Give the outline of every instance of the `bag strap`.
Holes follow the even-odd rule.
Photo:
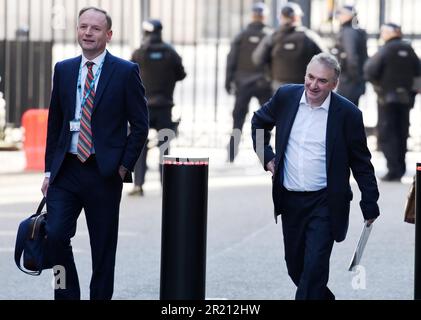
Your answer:
[[[35,216],[37,216],[41,214],[42,210],[46,203],[46,197],[43,197],[43,198],[40,203],[37,209]]]
[[[24,231],[25,228],[27,223],[29,223],[29,219],[34,217],[40,215],[44,206],[46,202],[46,198],[44,196],[41,201],[35,214],[30,217],[20,224],[17,234],[17,236],[15,246],[15,254],[14,256],[17,267],[23,272],[30,275],[36,276],[40,275],[42,270],[34,271],[28,271],[24,269],[21,265],[21,259],[24,248],[24,246],[27,235]]]

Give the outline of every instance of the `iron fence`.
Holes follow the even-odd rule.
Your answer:
[[[226,57],[229,50],[230,40],[249,22],[250,8],[254,0],[118,0],[0,0],[0,75],[3,80],[0,84],[0,91],[5,92],[7,122],[11,125],[19,126],[22,113],[29,108],[47,108],[51,89],[52,67],[57,61],[80,54],[76,34],[77,14],[81,8],[90,5],[102,7],[110,13],[113,19],[113,38],[108,49],[114,54],[130,60],[131,54],[141,43],[141,22],[150,17],[161,19],[164,26],[163,33],[164,40],[172,43],[182,57],[188,77],[176,87],[174,117],[181,118],[179,145],[220,146],[226,144],[231,128],[231,114],[234,101],[223,89]],[[421,57],[421,26],[415,14],[421,10],[421,0],[355,0],[355,4],[359,14],[360,23],[369,33],[369,53],[373,54],[378,48],[378,31],[382,22],[391,21],[401,24],[406,37],[411,41]],[[322,35],[329,46],[331,40],[338,27],[331,15],[337,6],[349,2],[345,0],[295,0],[302,5],[305,13],[304,23]],[[363,100],[362,111],[368,115],[367,119],[375,124],[376,113],[375,98],[370,88]],[[277,23],[278,10],[286,0],[266,0],[270,13],[267,23],[275,27]],[[412,129],[418,127],[421,118],[420,99],[411,115]],[[253,100],[250,113],[259,106]],[[249,136],[247,131],[242,137]]]

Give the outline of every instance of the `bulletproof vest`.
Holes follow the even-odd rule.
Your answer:
[[[146,95],[148,99],[148,104],[153,107],[156,103],[160,106],[173,106],[173,94],[176,81],[173,70],[175,62],[172,52],[172,48],[166,44],[161,42],[162,43],[149,43],[141,46],[137,55],[138,63],[140,67],[140,74],[146,91]]]
[[[239,54],[238,59],[237,70],[244,74],[250,74],[263,73],[264,68],[260,66],[256,66],[251,59],[252,54],[255,49],[266,34],[264,31],[265,29],[265,25],[261,23],[252,23],[243,31],[239,47]]]
[[[273,36],[273,47],[271,53],[271,72],[272,78],[282,83],[304,83],[304,78],[307,64],[315,53],[310,46],[310,41],[305,32],[305,28],[299,28],[289,27],[276,31]]]
[[[399,39],[392,39],[386,43],[382,49],[383,51],[383,68],[380,83],[381,88],[386,92],[400,88],[404,88],[410,91],[412,87],[414,77],[416,76],[416,65],[419,63],[411,45]]]
[[[352,72],[352,70],[347,70],[347,59],[350,59],[345,51],[344,46],[344,42],[352,41],[351,45],[353,49],[351,50],[357,55],[358,61],[358,74],[362,77],[364,64],[368,58],[367,51],[367,35],[365,30],[357,28],[352,27],[351,23],[348,25],[344,25],[340,32],[339,32],[334,50],[331,51],[337,58],[341,66],[341,72],[343,73]],[[351,29],[355,36],[355,38],[349,39],[345,36],[346,31],[350,31]]]

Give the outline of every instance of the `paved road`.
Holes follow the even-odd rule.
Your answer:
[[[270,195],[270,178],[260,167],[250,149],[240,151],[238,163],[231,165],[225,164],[225,153],[221,150],[195,150],[195,155],[211,155],[209,186],[206,299],[291,299],[294,295],[294,287],[287,274],[283,258],[281,226],[274,223]],[[348,272],[347,268],[362,226],[362,216],[358,206],[359,197],[356,185],[352,184],[354,195],[348,238],[343,242],[335,245],[331,261],[330,287],[339,299],[413,299],[414,249],[414,226],[403,222],[403,208],[416,161],[421,161],[421,153],[409,153],[408,157],[409,173],[402,183],[380,183],[380,204],[382,216],[374,226],[362,263],[364,268],[356,272]],[[159,187],[157,168],[152,164],[145,187],[146,197],[128,197],[129,186],[125,186],[121,210],[114,299],[159,299],[161,221],[161,193]],[[17,225],[25,217],[34,211],[39,200],[42,174],[23,172],[24,162],[23,152],[0,152],[0,299],[52,299],[51,274],[48,270],[39,277],[31,277],[20,272],[15,266],[13,260],[13,250]],[[78,232],[73,242],[80,279],[83,299],[87,299],[91,266],[86,224],[82,214],[78,224]],[[385,173],[383,156],[375,152],[373,161],[379,176]],[[174,149],[175,153],[185,154],[185,150]],[[148,161],[153,162],[155,157],[153,151]]]

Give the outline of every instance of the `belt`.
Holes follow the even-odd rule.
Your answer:
[[[284,192],[286,192],[299,195],[311,195],[313,194],[325,192],[327,189],[326,187],[319,190],[313,191],[291,191],[287,189],[284,187],[282,187]]]
[[[66,157],[70,159],[77,160],[80,162],[79,158],[78,158],[77,154],[71,153],[66,153]],[[95,154],[91,154],[89,157],[84,163],[87,163],[92,161],[95,160],[96,156]]]

